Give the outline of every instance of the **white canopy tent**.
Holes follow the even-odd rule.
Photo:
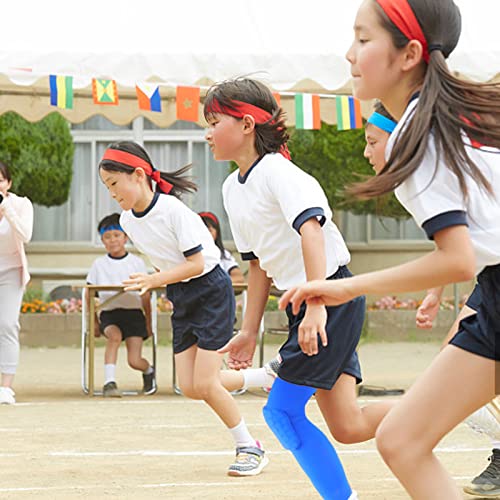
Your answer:
[[[116,0],[61,3],[57,0],[19,0],[3,5],[3,26],[0,32],[0,106],[0,114],[12,109],[33,122],[56,110],[73,122],[80,122],[95,114],[102,114],[118,125],[128,123],[138,116],[145,116],[159,126],[167,126],[175,121],[175,89],[177,85],[207,86],[222,79],[249,74],[261,79],[276,91],[311,92],[326,94],[349,93],[349,66],[344,56],[352,40],[352,26],[359,1],[311,0],[305,3],[291,0],[185,0],[181,2]],[[452,69],[470,78],[486,81],[500,76],[500,49],[497,27],[500,11],[499,0],[455,0],[462,12],[463,32],[459,45],[449,61]],[[74,109],[60,110],[49,105],[49,74],[70,75],[74,77]],[[144,81],[159,82],[164,112],[156,113],[138,110],[134,84]],[[118,106],[101,106],[93,103],[90,85],[92,77],[116,79],[120,101]],[[335,123],[334,99],[324,99],[322,103],[322,120]],[[291,123],[294,119],[293,100],[290,95],[281,100]]]

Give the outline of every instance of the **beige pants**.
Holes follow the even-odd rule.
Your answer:
[[[23,294],[23,288],[21,280],[22,273],[20,268],[12,268],[7,270],[0,270],[0,373],[9,374],[15,374],[19,359],[19,315],[21,307]]]

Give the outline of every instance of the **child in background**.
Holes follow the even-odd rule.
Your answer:
[[[156,390],[156,385],[154,369],[142,355],[143,340],[152,335],[151,326],[151,310],[150,293],[146,293],[141,296],[136,292],[127,292],[118,297],[102,308],[99,316],[96,320],[96,332],[92,332],[97,338],[102,333],[107,339],[104,358],[104,378],[103,397],[122,397],[117,387],[115,374],[118,350],[123,339],[127,349],[127,358],[129,366],[134,369],[142,372],[144,394],[153,394]],[[115,213],[103,218],[98,225],[98,231],[107,252],[106,256],[99,257],[93,263],[87,277],[87,283],[93,285],[119,285],[133,273],[146,272],[145,262],[139,257],[128,252],[125,247],[127,237],[119,223],[119,214]],[[117,292],[99,292],[99,297],[102,303]]]
[[[500,90],[497,84],[480,84],[460,80],[450,73],[445,60],[457,45],[461,29],[460,12],[452,0],[365,0],[358,11],[354,27],[355,39],[347,54],[354,80],[354,95],[363,100],[378,98],[399,123],[389,139],[386,153],[387,163],[375,177],[350,189],[351,193],[362,198],[372,198],[395,190],[396,196],[436,245],[435,250],[420,258],[396,267],[335,281],[313,281],[291,289],[283,295],[279,306],[286,307],[290,301],[295,312],[305,300],[308,305],[343,304],[365,293],[395,293],[434,288],[449,283],[470,280],[476,273],[482,292],[477,312],[461,320],[457,333],[405,395],[385,417],[377,430],[377,445],[380,453],[412,498],[421,500],[462,499],[462,494],[432,451],[446,434],[473,412],[493,399],[498,389],[495,385],[500,354],[500,208]]]
[[[148,255],[157,272],[152,274],[134,273],[124,281],[127,290],[138,290],[142,293],[155,288],[167,285],[167,297],[173,304],[172,327],[176,368],[180,388],[186,397],[205,401],[223,421],[233,438],[236,449],[236,461],[229,467],[228,474],[234,476],[247,476],[259,474],[268,462],[261,444],[252,437],[233,398],[220,382],[220,371],[223,356],[216,351],[232,337],[235,310],[233,289],[229,276],[220,266],[220,252],[200,217],[177,198],[184,192],[196,190],[196,185],[183,175],[190,166],[168,173],[156,170],[147,152],[135,142],[121,141],[108,147],[99,165],[100,176],[112,196],[124,210],[120,218],[120,223],[139,250]],[[157,184],[153,192],[152,181]]]
[[[224,247],[221,234],[220,222],[216,215],[211,212],[200,212],[199,214],[212,236],[216,245],[219,249],[221,253],[221,260],[220,265],[230,276],[233,284],[240,284],[244,283],[244,276],[236,261],[230,252]]]

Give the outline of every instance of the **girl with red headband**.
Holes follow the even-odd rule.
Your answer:
[[[458,42],[461,26],[460,12],[452,0],[365,0],[358,11],[354,26],[355,39],[347,54],[354,83],[354,94],[361,99],[378,98],[398,123],[389,140],[386,150],[387,163],[378,175],[349,189],[360,198],[371,198],[395,190],[396,196],[435,244],[435,250],[420,258],[400,266],[343,280],[312,282],[290,290],[282,297],[282,308],[291,302],[296,312],[304,300],[309,304],[340,304],[366,293],[389,293],[408,292],[471,279],[476,275],[482,290],[477,313],[461,320],[457,333],[440,353],[430,367],[395,407],[385,417],[377,431],[377,445],[384,459],[413,499],[461,499],[462,495],[432,450],[447,433],[474,411],[490,401],[500,389],[500,185],[500,89],[498,84],[481,84],[463,81],[451,74],[445,61]]]
[[[228,352],[229,368],[244,369],[251,366],[259,327],[272,281],[277,289],[283,290],[309,279],[326,278],[333,280],[352,275],[347,267],[350,256],[342,237],[332,220],[332,213],[324,192],[318,182],[291,162],[286,143],[288,138],[283,113],[268,88],[253,79],[242,78],[217,84],[207,94],[204,111],[209,126],[206,137],[216,160],[234,160],[239,168],[226,179],[223,188],[223,198],[235,243],[242,256],[249,264],[247,306],[240,333],[218,352]],[[284,447],[291,451],[317,490],[325,498],[346,499],[356,497],[349,484],[335,450],[328,439],[305,415],[305,406],[314,393],[333,436],[339,441],[353,443],[373,438],[378,425],[389,406],[386,402],[359,409],[356,400],[356,384],[362,380],[356,349],[364,318],[365,298],[356,298],[348,304],[337,307],[310,306],[293,313],[288,309],[289,329],[288,339],[280,349],[281,364],[264,411],[266,421]]]
[[[199,216],[177,198],[181,193],[196,190],[196,185],[183,176],[189,166],[172,173],[166,173],[156,170],[147,152],[135,142],[123,141],[108,147],[99,165],[101,178],[112,196],[124,210],[120,217],[120,225],[139,250],[147,255],[157,271],[152,274],[134,273],[124,282],[126,291],[138,290],[142,292],[167,285],[167,297],[173,304],[172,327],[176,369],[181,390],[188,398],[204,400],[224,422],[233,437],[236,448],[236,461],[229,467],[228,474],[234,476],[246,476],[259,474],[268,462],[261,444],[251,436],[232,396],[222,385],[219,374],[223,356],[217,352],[232,336],[235,311],[234,295],[230,278],[220,266],[220,252]],[[152,188],[152,181],[156,182],[156,192]]]

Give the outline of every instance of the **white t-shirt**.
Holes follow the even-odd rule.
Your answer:
[[[94,285],[122,285],[123,281],[129,278],[132,273],[147,273],[146,265],[141,258],[133,254],[127,253],[123,258],[114,258],[108,255],[97,258],[93,263],[87,277],[87,283]],[[102,310],[127,309],[140,309],[142,306],[142,300],[138,292],[126,292],[103,307]],[[101,290],[99,297],[101,303],[117,293],[116,291],[106,292]]]
[[[334,274],[339,266],[348,264],[350,256],[341,234],[331,219],[332,213],[325,195],[318,181],[279,154],[266,154],[242,179],[237,170],[229,175],[223,186],[223,197],[236,247],[245,260],[257,257],[261,267],[273,281],[277,288],[283,290],[306,281],[306,277],[299,230],[303,223],[312,217],[316,217],[322,225],[325,240],[326,266],[326,277]]]
[[[469,201],[464,200],[457,177],[446,165],[442,154],[436,171],[436,150],[433,135],[430,136],[426,154],[419,168],[395,190],[398,199],[431,239],[437,231],[456,225],[467,224],[476,256],[477,274],[486,266],[500,263],[500,151],[492,148],[475,149],[471,147],[469,138],[463,134],[467,153],[491,184],[495,193],[494,198],[486,192],[471,178],[467,178]],[[418,101],[416,98],[409,105],[389,140],[386,149],[386,158],[389,157],[398,134],[413,111]]]
[[[171,195],[155,193],[155,196],[150,206],[143,213],[135,213],[131,210],[123,211],[120,217],[121,226],[139,251],[147,255],[154,267],[162,271],[171,269],[185,262],[187,257],[201,251],[204,258],[204,270],[199,276],[209,273],[220,261],[220,251],[216,246],[210,233],[200,217],[177,198]]]
[[[221,258],[220,264],[224,271],[225,271],[229,274],[232,269],[239,267],[237,262],[231,253],[226,249],[224,249],[224,252],[222,257]]]

